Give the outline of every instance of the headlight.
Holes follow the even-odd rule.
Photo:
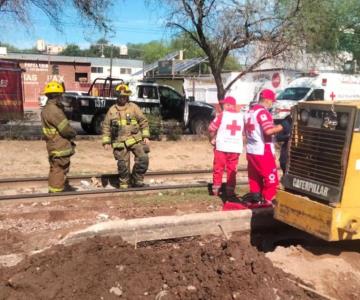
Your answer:
[[[339,121],[339,126],[344,129],[347,128],[348,123],[349,119],[348,114],[341,114]]]
[[[307,123],[309,119],[309,113],[308,111],[303,109],[300,113],[300,118],[303,123]]]

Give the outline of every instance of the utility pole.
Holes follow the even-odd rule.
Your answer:
[[[101,54],[101,58],[104,58],[105,57],[104,52],[104,48],[105,44],[101,43],[102,44],[96,44],[100,46]]]
[[[110,79],[112,76],[112,69],[113,55],[113,49],[114,45],[112,44],[109,46],[111,47],[110,52]]]
[[[355,58],[354,63],[354,74],[358,73],[357,72],[357,61]]]

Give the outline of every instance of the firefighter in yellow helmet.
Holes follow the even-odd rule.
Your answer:
[[[109,109],[105,117],[102,128],[102,142],[105,149],[113,148],[113,153],[117,163],[120,184],[120,188],[128,188],[130,184],[134,187],[141,187],[145,186],[144,181],[144,176],[148,168],[149,162],[148,154],[149,150],[149,127],[148,122],[141,110],[136,104],[128,102],[131,91],[127,84],[120,84],[115,87],[115,94],[118,102]],[[130,152],[134,154],[134,165],[130,176]]]
[[[60,83],[55,81],[51,81],[44,87],[44,93],[48,99],[46,104],[41,113],[42,130],[46,143],[48,153],[50,168],[48,183],[48,188],[50,193],[74,190],[67,182],[66,177],[70,167],[70,158],[75,152],[75,145],[73,141],[76,135],[76,131],[71,126],[63,111],[63,106],[61,102],[62,95],[64,92],[64,86]]]

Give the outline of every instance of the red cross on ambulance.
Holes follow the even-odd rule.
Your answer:
[[[332,100],[333,102],[334,100],[334,99],[336,96],[332,90],[332,94],[331,92],[330,97]]]

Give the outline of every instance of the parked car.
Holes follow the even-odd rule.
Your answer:
[[[203,102],[194,101],[190,101],[176,91],[172,87],[151,82],[144,81],[129,85],[133,92],[130,100],[138,105],[147,114],[159,115],[164,122],[176,120],[184,130],[188,129],[195,134],[201,134],[205,133],[210,122],[215,116],[215,108],[212,106]],[[108,109],[117,102],[114,93],[114,87],[124,81],[120,79],[110,78],[97,78],[90,87],[89,92],[85,95],[71,95],[67,93],[64,94],[64,100],[65,112],[70,120],[81,122],[81,126],[86,132],[94,134],[100,134],[102,122]]]

